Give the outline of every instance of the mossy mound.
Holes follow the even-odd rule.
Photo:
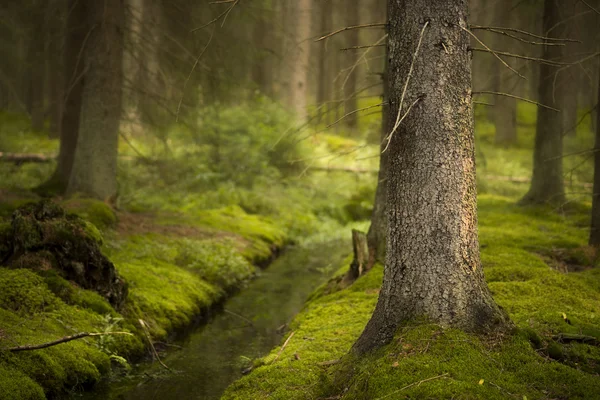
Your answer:
[[[112,228],[116,226],[118,220],[114,210],[107,204],[99,200],[94,199],[74,197],[62,202],[61,205],[69,212],[73,213],[94,224],[97,228],[102,230],[108,228]]]
[[[72,214],[68,214],[57,204],[45,200],[40,202],[23,206],[13,213],[10,227],[3,230],[4,234],[0,257],[2,264],[12,268],[26,268],[41,272],[55,269],[60,276],[84,289],[94,290],[108,300],[114,307],[119,307],[127,296],[127,286],[124,280],[120,278],[113,264],[101,252],[99,240],[100,236],[97,230],[84,220]]]

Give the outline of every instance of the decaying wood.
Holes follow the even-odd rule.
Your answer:
[[[11,348],[7,349],[8,351],[13,352],[17,352],[35,350],[42,349],[57,345],[62,343],[66,343],[75,340],[87,337],[97,336],[112,335],[126,335],[133,336],[133,334],[126,332],[109,332],[93,333],[83,332],[75,335],[67,336],[57,340],[41,344],[35,345],[24,345]]]
[[[565,343],[576,342],[588,344],[597,346],[600,345],[600,340],[593,336],[574,334],[563,333],[553,336],[554,340],[560,343]]]
[[[50,155],[52,156],[36,153],[12,153],[0,152],[0,161],[7,162],[12,162],[18,165],[24,163],[28,162],[41,163],[45,163],[50,162],[56,159],[56,155]]]
[[[369,264],[369,252],[368,248],[367,237],[365,233],[357,230],[352,230],[352,238],[354,257],[349,269],[347,277],[348,280],[353,281],[365,273]]]
[[[284,343],[283,345],[276,356],[271,363],[272,365],[278,359],[296,332],[292,331],[287,339]]]

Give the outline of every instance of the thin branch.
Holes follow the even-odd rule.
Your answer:
[[[370,109],[378,107],[380,107],[386,104],[386,102],[385,102],[365,107],[354,110],[347,113],[326,127],[325,129],[329,129],[331,127],[335,125],[347,117],[356,113]]]
[[[285,348],[288,344],[292,337],[293,337],[295,333],[293,330],[287,339],[284,343],[280,350],[276,356],[271,363],[272,364],[277,360],[282,353]]]
[[[434,380],[446,377],[450,374],[446,373],[445,373],[440,375],[428,378],[405,386],[395,391],[388,394],[377,399],[375,400],[379,400],[387,398],[400,392],[414,386],[418,386],[423,383]]]
[[[589,8],[597,14],[600,15],[600,11],[592,6],[584,0],[581,0],[582,2],[583,3]]]
[[[87,337],[97,336],[114,335],[126,335],[133,336],[133,334],[129,332],[109,332],[93,333],[83,332],[75,335],[67,336],[57,340],[37,345],[24,345],[11,348],[7,349],[8,351],[13,352],[17,352],[35,350],[42,349],[57,345],[62,343],[66,343],[75,340]]]
[[[387,26],[387,23],[369,23],[371,24],[367,24],[352,26],[345,27],[332,32],[321,37],[315,40],[315,42],[318,42],[345,31],[355,29],[371,27],[376,27]]]
[[[579,41],[577,40],[565,38],[557,38],[538,35],[520,29],[504,27],[485,26],[475,25],[470,25],[469,28],[471,30],[491,30],[489,29],[508,31],[518,33],[535,38],[549,41],[568,42],[579,43]]]
[[[565,43],[554,43],[546,41],[543,42],[531,41],[509,33],[505,31],[501,30],[497,28],[493,28],[481,27],[480,30],[485,30],[494,33],[500,34],[516,40],[520,41],[524,43],[535,45],[560,46],[565,46]]]
[[[157,360],[160,364],[164,368],[170,371],[170,369],[167,365],[163,363],[158,354],[151,339],[149,331],[147,326],[145,322],[141,319],[138,320],[143,329],[145,335],[152,351]]]
[[[468,33],[471,36],[480,44],[491,53],[506,67],[512,71],[520,77],[526,80],[528,80],[516,70],[503,60],[496,52],[491,49],[472,32],[470,30],[458,25],[461,29]]]
[[[401,118],[404,100],[407,90],[408,85],[413,71],[415,61],[418,55],[421,46],[422,40],[424,36],[425,30],[429,24],[429,21],[426,21],[420,33],[419,39],[414,53],[411,62],[403,90],[401,96],[400,103],[395,123],[391,132],[387,137],[387,144],[382,153],[386,151],[390,143],[394,133],[395,133],[401,123],[408,114],[412,107],[419,99],[415,100],[415,102],[410,106],[405,114]]]
[[[211,42],[214,36],[215,31],[214,29],[210,36],[208,41],[203,49],[196,59],[194,64],[184,83],[184,85],[180,99],[177,107],[176,114],[176,122],[179,122],[179,116],[181,107],[185,93],[185,90],[189,81],[201,58],[207,49]]]
[[[574,64],[572,63],[562,62],[549,60],[540,58],[533,57],[520,55],[506,52],[493,50],[489,49],[475,48],[471,48],[472,51],[486,52],[513,58],[523,59],[525,60],[534,61],[553,66],[569,66]]]
[[[560,110],[529,99],[522,97],[514,95],[508,93],[491,91],[476,91],[471,93],[474,95],[485,94],[497,95],[509,97],[517,99],[533,104],[537,105],[544,108],[552,110],[558,112],[560,112]]]
[[[341,51],[354,50],[362,49],[366,48],[379,47],[384,47],[387,45],[385,44],[371,44],[373,45],[368,45],[354,46],[342,48],[340,49]]]
[[[212,20],[205,24],[199,27],[195,28],[191,30],[192,33],[202,29],[216,22],[223,17],[223,21],[221,25],[222,27],[227,17],[232,10],[239,2],[239,0],[233,0],[232,2],[231,0],[232,5],[229,7],[227,9]],[[225,1],[222,3],[229,3],[231,2],[229,1]]]

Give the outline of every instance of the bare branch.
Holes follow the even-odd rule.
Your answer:
[[[472,51],[476,51],[492,53],[508,57],[521,59],[538,62],[548,65],[553,66],[569,66],[574,64],[572,63],[562,62],[549,60],[540,58],[525,56],[506,52],[493,50],[489,49],[475,48],[471,48]]]
[[[556,38],[538,35],[533,33],[518,29],[514,28],[502,27],[487,26],[473,25],[469,25],[470,30],[488,30],[492,29],[497,30],[508,31],[518,33],[535,38],[549,41],[568,42],[579,43],[579,41],[577,40],[565,38]]]
[[[470,35],[480,44],[491,53],[506,67],[512,71],[520,77],[526,80],[528,80],[516,70],[513,68],[507,63],[495,52],[491,49],[472,32],[470,30],[458,25],[459,27]]]
[[[472,92],[473,95],[486,94],[497,95],[509,97],[517,99],[533,104],[537,105],[544,108],[552,110],[558,112],[560,112],[560,110],[541,103],[537,102],[533,100],[503,92],[485,91],[475,91],[477,92]]]
[[[8,351],[13,352],[17,352],[35,350],[42,349],[79,339],[87,337],[95,336],[114,335],[126,335],[133,336],[133,334],[128,332],[111,332],[91,333],[83,332],[75,335],[67,336],[57,340],[37,345],[24,345],[11,348],[7,349]]]
[[[387,26],[387,23],[369,23],[371,24],[367,24],[352,26],[345,27],[332,32],[321,37],[315,40],[315,42],[321,41],[335,35],[348,30],[363,28],[372,27],[376,27]]]

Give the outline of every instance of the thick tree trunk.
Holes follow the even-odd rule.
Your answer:
[[[345,122],[346,126],[353,131],[358,128],[358,113],[349,114],[358,109],[357,92],[357,88],[358,66],[355,66],[357,59],[357,52],[353,50],[347,50],[345,56],[345,79],[343,87],[344,99]],[[347,5],[346,20],[346,26],[352,26],[359,25],[360,21],[359,13],[361,4],[360,0],[354,0],[352,3]],[[360,45],[359,34],[359,29],[353,29],[346,34],[347,38],[346,47],[356,46]]]
[[[468,0],[431,1],[427,0],[393,0],[389,2],[390,123],[395,122],[407,78],[411,76],[403,101],[402,114],[406,112],[411,104],[415,104],[393,136],[388,149],[388,195],[387,199],[389,231],[383,284],[374,314],[353,349],[360,355],[389,342],[401,323],[421,318],[446,326],[452,326],[475,332],[506,329],[511,324],[506,315],[495,303],[486,284],[480,262],[477,223],[473,121],[471,95],[470,37],[464,30],[467,26]],[[412,68],[411,64],[422,32],[422,45]]]
[[[600,247],[600,113],[596,112],[596,130],[595,135],[594,158],[594,176],[592,202],[592,214],[590,235],[589,240],[589,244],[592,246]],[[598,88],[598,94],[597,98],[600,103],[600,72],[598,76],[599,81]]]
[[[68,11],[65,40],[63,88],[61,97],[62,109],[60,127],[60,146],[56,169],[49,181],[41,185],[39,191],[46,192],[64,194],[67,188],[73,164],[79,129],[84,77],[84,62],[82,58],[86,37],[90,31],[91,27],[87,21],[87,8],[84,2],[77,0],[69,0],[67,5]]]
[[[562,149],[563,145],[562,114],[544,107],[538,106],[536,133],[533,158],[533,169],[532,182],[529,191],[521,201],[522,204],[541,204],[545,203],[559,205],[565,202],[565,193],[563,179],[563,170]],[[565,80],[567,74],[555,74],[555,68],[542,63],[540,67],[539,84],[538,90],[540,103],[557,108],[560,107],[553,93],[555,87],[560,87],[569,84]],[[560,23],[565,15],[561,15],[562,5],[555,0],[545,0],[544,7],[543,28],[544,32],[552,32],[552,36],[563,37],[564,27]],[[542,58],[550,60],[560,60],[564,57],[562,46],[545,46]]]
[[[295,48],[291,54],[292,60],[292,67],[290,79],[291,82],[290,89],[289,105],[299,119],[305,119],[307,115],[308,95],[308,79],[310,48],[311,20],[312,0],[297,0],[296,8],[293,22],[295,27],[294,38]]]
[[[388,167],[388,151],[384,151],[387,144],[386,139],[391,131],[390,120],[390,113],[388,104],[389,98],[389,86],[388,82],[389,76],[389,45],[386,45],[386,51],[384,69],[382,76],[383,87],[381,133],[380,156],[378,177],[373,209],[371,217],[371,223],[367,235],[367,239],[369,250],[369,269],[376,262],[385,262],[386,245],[388,233],[387,197],[388,177],[387,179]]]
[[[88,18],[94,29],[90,32],[83,57],[86,69],[85,82],[83,90],[79,134],[73,167],[68,187],[68,193],[80,192],[93,197],[104,200],[112,199],[117,194],[117,185],[116,181],[118,133],[121,111],[123,36],[124,7],[122,0],[106,0],[101,2],[87,2]]]

